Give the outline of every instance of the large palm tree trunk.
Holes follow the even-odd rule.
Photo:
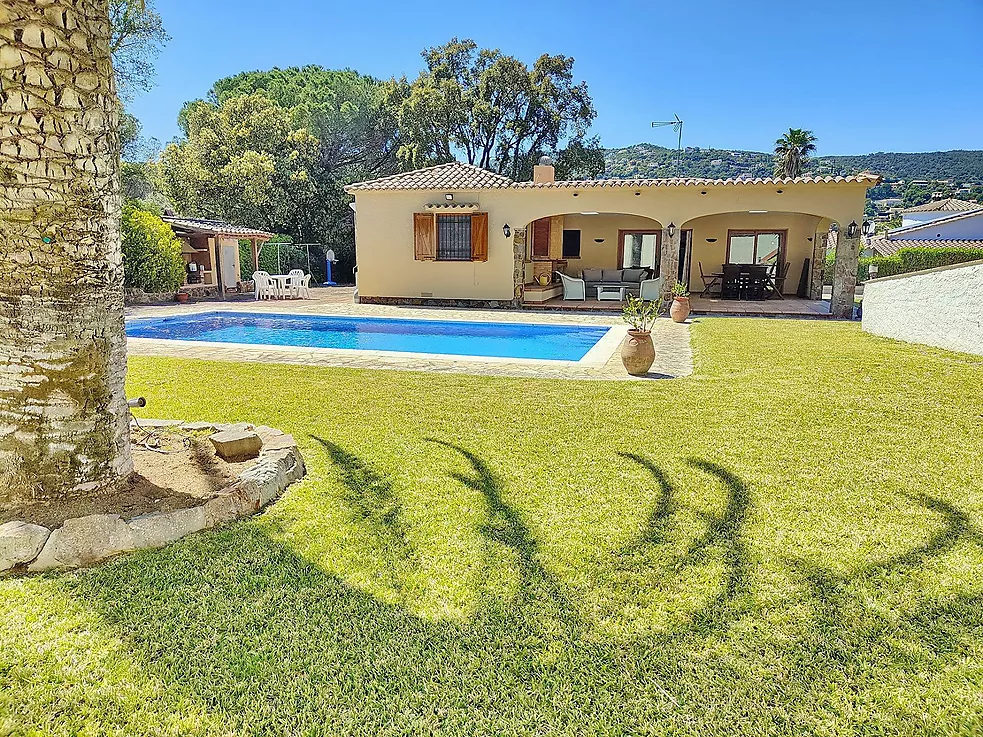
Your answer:
[[[119,219],[120,215],[118,111],[110,57],[107,0],[4,0],[0,6],[0,336],[0,500],[58,498],[112,491],[132,470],[124,389],[125,359]]]

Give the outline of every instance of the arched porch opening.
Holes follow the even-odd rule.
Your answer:
[[[634,214],[584,211],[550,215],[527,223],[525,227],[525,283],[530,286],[538,285],[544,274],[551,282],[556,271],[580,278],[585,270],[634,268],[646,269],[658,275],[662,249],[663,226],[658,220]]]
[[[786,211],[745,210],[709,214],[688,220],[680,226],[680,249],[677,279],[684,281],[693,294],[705,297],[721,295],[721,279],[712,276],[721,274],[727,264],[767,266],[783,296],[818,300],[822,298],[823,268],[825,264],[827,237],[831,221],[827,216],[809,213]]]

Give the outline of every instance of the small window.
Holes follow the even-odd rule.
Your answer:
[[[437,237],[436,260],[472,261],[472,246],[471,242],[472,220],[470,215],[447,215],[437,214]]]
[[[578,259],[581,255],[581,230],[567,230],[563,230],[562,255],[562,259]]]

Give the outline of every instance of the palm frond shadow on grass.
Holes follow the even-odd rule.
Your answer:
[[[342,500],[354,520],[363,526],[377,541],[380,552],[385,556],[403,564],[416,564],[417,556],[410,542],[400,499],[389,479],[360,458],[332,442],[313,436],[315,441],[321,445],[338,471],[344,490]]]

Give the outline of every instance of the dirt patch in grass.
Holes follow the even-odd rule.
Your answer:
[[[119,514],[126,520],[155,511],[170,511],[196,506],[233,482],[238,474],[253,464],[253,460],[230,463],[217,456],[211,443],[205,434],[186,434],[174,431],[154,434],[149,440],[143,432],[139,431],[132,436],[135,471],[122,488],[111,494],[94,497],[30,503],[0,508],[0,524],[12,520],[19,520],[52,528],[57,527],[67,519],[96,514]]]

